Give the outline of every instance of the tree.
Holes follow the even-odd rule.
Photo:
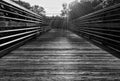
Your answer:
[[[62,11],[61,9],[61,16],[66,17],[67,17],[68,11],[67,7],[67,3],[65,3],[62,5],[63,9]]]
[[[96,5],[95,9],[99,9],[101,6],[101,9],[114,5],[120,3],[120,0],[98,0],[100,3],[97,5]],[[95,1],[95,0],[92,2],[94,3]]]
[[[28,3],[20,0],[11,0],[14,2],[28,9],[32,8],[30,7],[32,6]]]
[[[31,10],[36,13],[40,15],[43,14],[41,15],[45,15],[45,9],[42,7],[38,5],[35,5],[31,7]]]
[[[82,16],[90,13],[93,12],[93,9],[91,1],[87,1],[77,2],[76,1],[72,2],[69,6],[70,11],[69,14],[70,19],[72,19],[72,20]]]
[[[20,0],[11,0],[14,2],[30,10],[36,13],[41,15],[45,15],[45,9],[42,7],[38,5],[35,5],[31,7],[32,6],[28,3]]]
[[[70,2],[69,9],[70,9],[69,14],[69,19],[71,19],[72,20],[77,18],[88,14],[101,9],[112,6],[113,5],[120,3],[120,0],[82,0],[79,2],[77,0],[73,1],[71,4]]]
[[[120,3],[120,0],[113,0],[113,3],[116,4]]]

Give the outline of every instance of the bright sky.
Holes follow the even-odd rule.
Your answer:
[[[38,5],[44,7],[46,12],[46,15],[51,16],[55,15],[59,15],[61,10],[62,10],[62,4],[65,3],[69,3],[75,0],[21,0],[27,2],[28,2],[32,5]]]

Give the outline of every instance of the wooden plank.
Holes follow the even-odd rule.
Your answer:
[[[48,81],[115,81],[119,81],[120,79],[120,59],[117,58],[96,46],[90,43],[84,39],[72,33],[72,32],[60,30],[52,30],[47,33],[37,38],[33,41],[29,42],[28,43],[13,51],[9,54],[5,56],[0,59],[0,81]]]

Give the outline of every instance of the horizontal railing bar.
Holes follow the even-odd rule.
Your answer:
[[[102,9],[97,11],[83,16],[73,20],[75,20],[75,21],[84,19],[85,18],[86,20],[86,17],[95,16],[103,14],[111,12],[116,10],[117,8],[117,10],[120,9],[115,7],[120,7],[120,3],[115,5],[114,5],[107,8]],[[115,8],[116,8],[116,9],[115,10]],[[112,9],[112,10],[111,11],[111,9]],[[108,12],[108,10],[109,10],[109,11]],[[105,13],[103,13],[103,12],[104,12]],[[96,14],[98,15],[95,15]]]
[[[104,18],[102,17],[94,17],[96,18],[84,19],[78,21],[82,22],[80,21],[84,22],[88,21],[97,20],[101,18]]]
[[[72,30],[78,34],[79,34],[85,38],[89,40],[99,46],[104,47],[102,48],[106,50],[110,53],[117,57],[120,57],[119,52],[120,54],[120,13],[119,15],[120,11],[120,3],[118,4],[116,4],[112,6],[99,10],[86,15],[80,17],[72,20],[70,21],[74,24],[75,28],[71,27],[71,31]]]
[[[120,52],[118,48],[114,48],[112,47],[116,45],[112,44],[108,42],[103,42],[103,43],[98,40],[93,39],[89,39],[98,43],[99,41],[99,44],[108,43],[105,45],[108,47],[110,47],[116,51],[119,52]],[[111,46],[110,46],[110,44],[113,45]],[[108,44],[109,44],[108,46],[107,44]]]
[[[106,41],[103,42],[105,43],[101,43],[105,45],[103,46],[108,46],[106,47],[112,49],[112,51],[115,50],[113,51],[120,52],[120,48],[119,50],[120,46],[118,45],[118,46],[114,44],[110,43]],[[117,47],[119,46],[119,48]]]
[[[97,20],[101,18],[101,20],[105,20],[103,19],[115,16],[120,16],[120,14],[114,14],[116,15],[111,15],[99,17],[92,18],[88,19],[84,19],[80,20],[80,22],[84,22]]]
[[[89,22],[91,21],[87,22],[81,22],[85,24],[86,23],[101,23],[104,22],[102,23],[109,22],[113,22],[117,21],[115,22],[120,21],[120,19],[112,19],[114,20],[110,19],[112,20],[103,20],[93,21]]]
[[[119,35],[115,35],[108,33],[101,32],[92,30],[84,29],[82,29],[88,32],[99,34],[105,35],[109,36],[118,37],[120,38],[120,36]]]
[[[15,4],[17,3],[10,1],[12,0],[3,0],[1,1],[0,2],[0,7],[1,5],[0,12],[1,10],[0,15],[0,22],[1,24],[2,22],[3,26],[1,26],[0,31],[0,50],[1,48],[0,53],[1,53],[0,55],[4,55],[4,54],[9,52],[9,50],[14,49],[19,43],[23,44],[20,42],[26,41],[31,38],[32,40],[32,38],[37,36],[42,33],[47,31],[51,28],[49,27],[47,27],[48,22],[49,20],[48,18],[48,21],[44,21],[47,19],[46,16],[40,15],[19,5],[20,4]],[[6,51],[8,52],[5,52]]]
[[[15,5],[12,5],[7,3],[7,4],[6,3],[0,2],[0,4],[5,5],[16,10],[20,11],[20,12],[23,12],[29,15],[31,15],[31,16],[35,16],[36,18],[41,18],[41,16],[36,14],[36,13],[33,13],[32,11],[31,12],[24,8],[24,9],[18,8],[18,7],[16,7]],[[19,6],[19,5],[18,6]],[[23,7],[22,8],[23,8]],[[25,10],[24,9],[25,9]],[[26,10],[27,10],[27,11]],[[29,14],[28,14],[29,13]],[[31,14],[32,13],[32,14]]]
[[[104,44],[106,46],[111,46],[115,48],[115,49],[120,49],[120,47],[119,45],[116,45],[112,43],[105,41]],[[119,48],[118,48],[118,47],[119,47]]]
[[[23,12],[27,14],[32,16],[36,16],[32,14],[28,14],[29,13],[25,11],[17,8],[12,5],[9,4],[9,5],[5,3],[0,2],[0,4],[7,6],[13,9],[17,10],[21,12]]]
[[[90,33],[99,34],[101,37],[100,33],[101,34],[109,36],[120,37],[119,35],[117,36],[118,35],[109,34],[107,33],[94,31],[85,29],[79,29],[85,31],[86,31]]]
[[[118,29],[119,29],[119,25],[115,25],[115,24],[120,24],[120,23],[114,23],[114,25],[110,25],[112,24],[111,23],[107,23],[107,26],[106,23],[100,23],[98,24],[96,23],[94,24],[95,23],[91,24],[87,23],[89,24],[81,23],[79,24],[75,24],[76,26],[81,27],[87,27],[85,28],[89,27],[87,28],[93,28],[97,29],[98,27],[98,29],[103,28],[108,28],[109,30],[109,28],[113,30]],[[108,24],[109,24],[109,25],[108,26]]]
[[[6,10],[0,9],[0,11],[8,13],[15,15],[21,16],[26,18],[33,19],[37,21],[42,21],[42,20],[30,17],[23,15],[22,15],[18,13],[14,13]]]
[[[0,44],[0,47],[2,47],[9,44],[19,41],[28,37],[35,35],[37,33],[33,33],[33,34],[28,35],[17,39],[12,41],[10,41],[6,43]]]
[[[81,27],[79,26],[83,27],[96,28],[104,28],[102,27],[107,28],[115,29],[120,28],[118,27],[120,26],[115,24],[120,24],[120,23],[114,23],[114,25],[111,23],[102,23],[96,24],[98,23],[93,24],[95,23],[91,24],[79,23],[81,24],[76,24],[74,25]],[[107,24],[107,25],[106,26],[106,24]],[[108,24],[109,24],[109,25],[108,26]],[[112,24],[112,25],[111,26],[111,24]]]
[[[43,23],[41,22],[35,21],[22,19],[15,18],[3,16],[0,16],[0,18],[2,18],[11,20],[18,21],[25,22],[38,23]]]
[[[84,26],[83,27],[80,27],[82,30],[83,28],[84,27],[85,28],[83,29],[88,29],[91,30],[91,29],[95,31],[96,30],[100,31],[99,30],[101,31],[112,32],[120,33],[120,30],[116,29],[117,30],[109,29],[101,29],[100,27],[98,28],[93,27],[95,28],[88,27],[86,25],[86,27]]]
[[[18,29],[8,30],[0,31],[0,33],[13,32],[17,31],[28,30],[40,28],[41,27],[35,27],[33,28],[28,28]]]
[[[113,42],[120,43],[119,41],[109,38],[98,35],[87,32],[84,32],[89,34],[87,35],[92,35],[96,37],[99,37],[103,39],[113,41]],[[85,31],[83,30],[79,32]]]
[[[107,45],[108,47],[120,53],[120,50],[116,48],[114,48],[111,46]]]
[[[39,30],[34,30],[32,31],[26,32],[13,35],[2,37],[0,39],[1,40],[9,38],[18,36],[30,33],[37,31]]]

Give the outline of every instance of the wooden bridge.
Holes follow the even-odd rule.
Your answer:
[[[119,18],[119,14],[118,14],[120,6],[119,4],[106,9],[95,12],[82,17],[75,20],[71,21],[69,25],[68,30],[58,29],[53,29],[48,25],[46,23],[42,16],[36,14],[30,11],[25,9],[14,3],[8,0],[4,0],[0,1],[0,9],[1,13],[0,18],[1,23],[6,22],[9,24],[8,25],[4,27],[0,27],[0,57],[1,55],[0,62],[0,81],[119,81],[120,79],[120,67],[119,42],[120,44],[119,37],[119,33],[120,35],[119,28],[119,22],[120,22]],[[117,15],[117,19],[115,18]],[[110,25],[107,24],[112,24]]]

